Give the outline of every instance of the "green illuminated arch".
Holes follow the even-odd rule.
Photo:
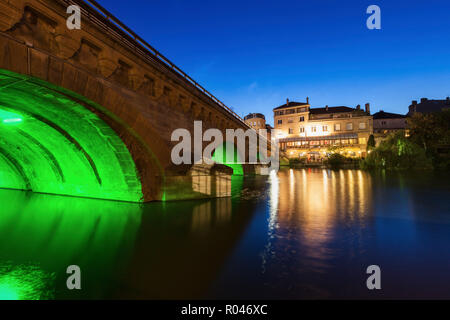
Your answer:
[[[224,144],[215,149],[212,158],[215,162],[223,164],[233,169],[233,175],[243,175],[244,173],[242,164],[243,162],[240,155],[238,150],[235,145],[231,142],[225,142]],[[233,147],[231,152],[227,150],[227,144],[231,144]]]
[[[139,202],[142,198],[141,183],[133,160],[128,149],[115,131],[94,113],[81,104],[77,100],[41,84],[43,82],[0,69],[0,188],[12,188],[44,193]]]

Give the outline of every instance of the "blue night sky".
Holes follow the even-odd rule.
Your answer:
[[[364,1],[346,0],[273,1],[233,0],[226,1],[166,0],[98,0],[102,5],[216,96],[242,116],[250,112],[263,112],[269,123],[273,124],[273,108],[285,103],[287,97],[292,101],[304,102],[309,95],[312,107],[344,105],[353,106],[370,102],[373,113],[381,109],[391,112],[406,113],[411,100],[417,100],[423,97],[442,99],[450,94],[450,0],[402,1],[384,0]],[[366,7],[376,3],[381,9],[381,30],[369,30],[366,26]]]

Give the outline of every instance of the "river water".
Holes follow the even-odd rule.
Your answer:
[[[185,299],[189,298],[310,299],[353,298],[450,298],[450,175],[434,173],[370,173],[358,170],[285,169],[266,177],[232,177],[232,197],[211,200],[137,204],[36,194],[11,190],[0,190],[0,299]],[[367,290],[368,265],[378,265],[381,270],[381,290]],[[68,265],[78,265],[81,271],[81,290],[67,290]]]

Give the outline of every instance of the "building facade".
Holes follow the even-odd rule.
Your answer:
[[[390,134],[400,131],[404,131],[407,135],[407,116],[405,115],[393,113],[385,112],[381,110],[373,115],[373,128],[375,140],[377,145]]]
[[[266,124],[265,117],[263,114],[259,113],[251,113],[244,117],[244,122],[252,128],[258,131],[260,129],[266,129]]]
[[[289,158],[306,158],[310,160],[320,160],[332,153],[338,152],[346,156],[353,157],[364,157],[366,153],[367,142],[370,135],[373,134],[373,119],[370,113],[370,105],[366,104],[364,111],[359,105],[355,108],[343,106],[332,107],[326,106],[322,108],[311,108],[308,97],[306,103],[300,102],[291,102],[288,100],[285,104],[274,109],[274,127],[279,130],[277,138],[279,138],[280,150],[285,152]]]

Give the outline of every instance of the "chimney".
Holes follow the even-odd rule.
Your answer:
[[[365,106],[365,112],[369,114],[370,114],[370,103],[366,103]]]
[[[290,99],[286,98],[286,106],[289,106],[289,100]]]
[[[306,97],[306,104],[309,104],[309,97]]]
[[[427,101],[429,99],[425,98],[421,98],[420,103],[423,103]]]
[[[325,108],[327,112],[329,109],[328,105],[327,104]]]
[[[356,106],[356,110],[359,110],[357,111],[361,110],[361,106],[359,104]]]
[[[417,100],[413,100],[412,103],[412,105],[417,105]]]

